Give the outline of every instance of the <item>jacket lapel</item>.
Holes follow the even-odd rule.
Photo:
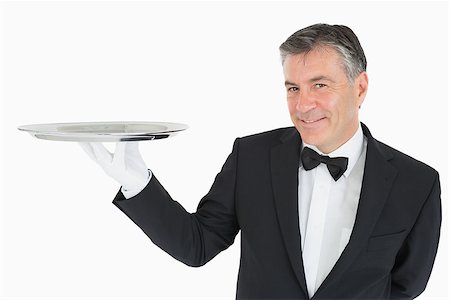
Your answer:
[[[367,152],[360,198],[355,222],[351,236],[347,246],[344,250],[337,262],[327,277],[317,291],[313,298],[321,298],[333,295],[331,290],[327,294],[327,287],[335,278],[339,278],[344,273],[366,244],[382,211],[397,173],[396,169],[388,162],[392,158],[392,154],[383,146],[371,136],[370,132],[366,126],[362,124],[363,133],[367,138]]]
[[[272,181],[276,211],[286,249],[295,274],[303,291],[307,295],[306,283],[303,269],[299,223],[298,214],[298,175],[300,147],[301,143],[300,137],[296,129],[292,127],[282,138],[282,143],[277,145],[272,148],[270,157]]]

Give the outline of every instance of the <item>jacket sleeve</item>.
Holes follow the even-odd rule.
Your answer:
[[[217,254],[231,245],[239,230],[235,209],[235,189],[238,148],[238,140],[236,140],[232,152],[227,159],[220,172],[216,177],[213,185],[207,195],[202,198],[195,213],[188,213],[178,202],[174,201],[154,175],[148,184],[141,193],[127,200],[120,191],[112,202],[141,228],[148,237],[159,247],[178,260],[190,266],[201,266],[213,258]]]
[[[397,256],[396,262],[391,274],[391,299],[413,299],[423,292],[429,279],[437,251],[440,234],[441,221],[442,217],[440,193],[439,175],[436,173],[435,180],[427,199],[424,204],[414,226],[405,241]]]

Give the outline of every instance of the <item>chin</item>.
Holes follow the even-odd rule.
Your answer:
[[[308,144],[316,146],[322,142],[323,138],[323,132],[317,132],[316,130],[306,129],[296,125],[296,128],[300,135],[302,139],[302,141]]]
[[[304,139],[302,138],[303,143],[305,143],[309,145],[315,146],[316,147],[320,150],[321,147],[320,146],[322,143],[320,141],[312,139]]]
[[[302,131],[298,130],[302,139],[303,143],[304,143],[318,147],[321,143],[322,139],[319,136],[315,135]]]

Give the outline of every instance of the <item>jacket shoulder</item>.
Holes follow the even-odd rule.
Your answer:
[[[438,175],[437,171],[428,165],[398,150],[374,138],[371,133],[367,126],[363,123],[361,123],[362,128],[364,134],[368,140],[368,151],[373,151],[376,153],[378,153],[398,170],[402,172],[411,178],[417,177],[430,176],[434,177]]]
[[[412,172],[430,176],[435,176],[439,173],[436,170],[427,164],[417,159],[382,142],[376,140],[376,141],[380,148],[387,153],[389,153],[392,157],[391,163],[401,170],[407,172]]]

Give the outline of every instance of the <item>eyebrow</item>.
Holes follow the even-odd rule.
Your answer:
[[[308,80],[309,82],[313,82],[320,81],[324,80],[332,82],[336,82],[335,81],[328,77],[323,75],[319,75],[319,76],[314,77]]]
[[[296,84],[286,80],[285,82],[285,86],[298,86]]]
[[[335,81],[328,77],[323,75],[319,75],[319,76],[314,77],[308,80],[309,82],[313,82],[325,80],[330,82],[335,83]],[[285,82],[285,86],[297,86],[297,84],[286,80]]]

